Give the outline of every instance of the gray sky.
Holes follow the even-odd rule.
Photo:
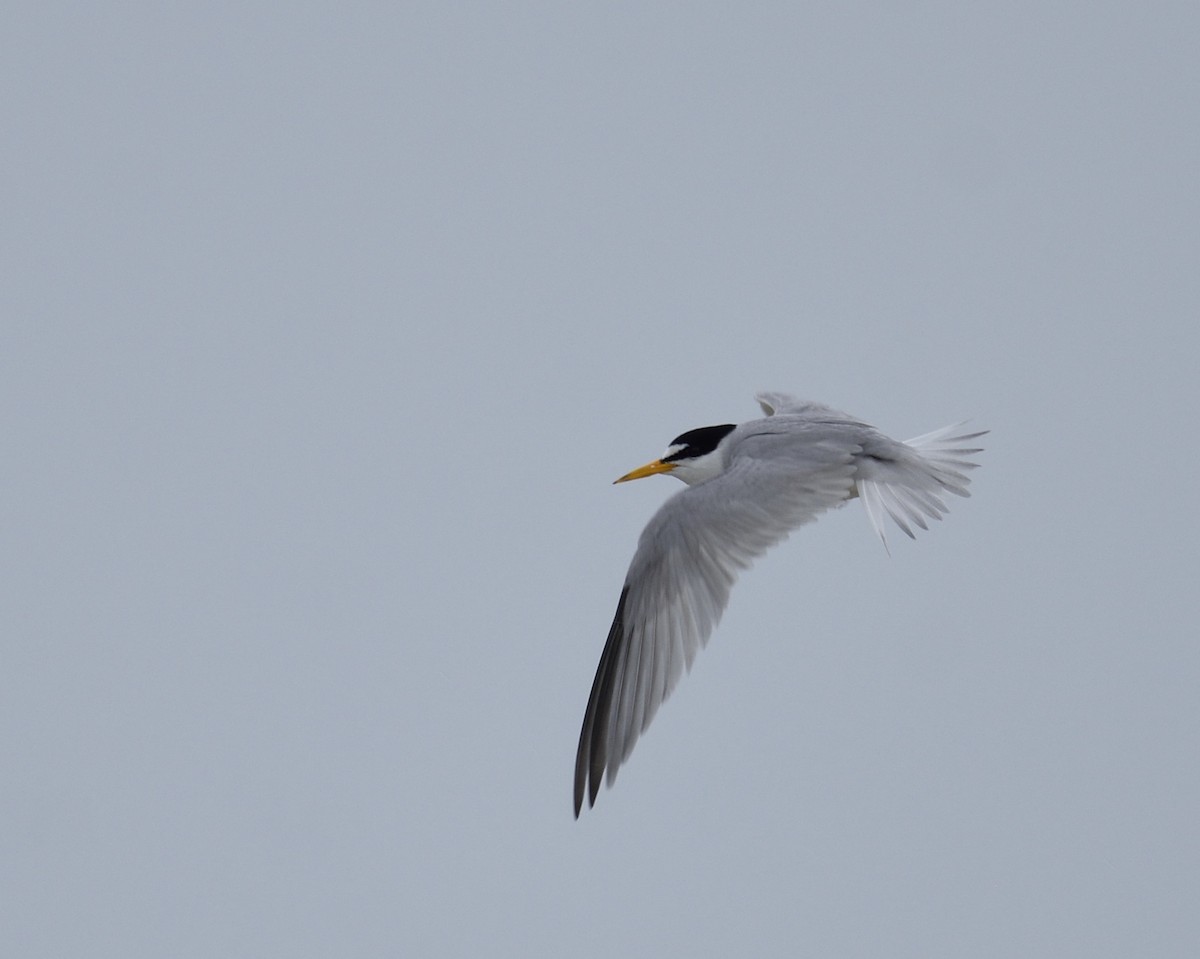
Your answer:
[[[0,35],[3,189],[0,378],[3,417],[0,718],[0,954],[15,956],[596,956],[1183,957],[1200,953],[1200,684],[1196,420],[1200,293],[1200,10],[1194,3],[768,4],[465,5],[10,4]],[[764,387],[831,402],[902,438],[964,418],[992,429],[972,497],[915,544],[898,537],[888,558],[856,503],[803,530],[744,577],[715,637],[593,812],[571,818],[573,752],[589,688],[636,535],[675,482],[609,483],[688,428],[749,418]]]

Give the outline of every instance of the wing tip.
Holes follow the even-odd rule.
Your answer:
[[[576,759],[574,787],[574,807],[576,820],[581,815],[585,791],[588,797],[588,807],[593,808],[606,772],[613,774],[609,759],[609,744],[606,740],[608,719],[612,704],[613,673],[625,638],[625,607],[630,587],[627,583],[622,589],[610,631],[596,671],[581,730]]]

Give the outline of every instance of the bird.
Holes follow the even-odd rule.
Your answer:
[[[663,473],[687,484],[660,507],[643,530],[623,584],[586,707],[577,750],[574,781],[574,818],[579,819],[585,797],[591,809],[605,779],[610,788],[637,742],[717,626],[738,573],[797,528],[855,498],[861,499],[873,530],[888,549],[885,516],[911,538],[948,512],[943,495],[969,496],[967,473],[978,466],[968,458],[983,450],[972,443],[989,431],[968,432],[963,421],[900,443],[869,424],[831,407],[775,391],[755,395],[764,416],[746,422],[702,427],[677,435],[660,457],[616,479],[616,484]]]

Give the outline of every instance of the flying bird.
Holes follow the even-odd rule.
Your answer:
[[[765,416],[743,423],[701,427],[676,436],[661,457],[615,480],[620,483],[662,473],[676,477],[688,486],[665,502],[644,529],[627,573],[585,712],[575,766],[574,807],[578,819],[585,796],[593,806],[602,782],[614,783],[618,770],[715,627],[727,603],[736,574],[795,529],[851,499],[861,498],[871,524],[886,548],[885,515],[910,537],[947,512],[945,493],[969,497],[967,472],[977,466],[967,458],[982,450],[971,443],[988,431],[964,432],[961,422],[901,443],[842,411],[771,391],[755,396]]]

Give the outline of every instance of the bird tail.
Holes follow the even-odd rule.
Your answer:
[[[889,440],[876,447],[872,444],[864,448],[864,461],[856,485],[873,527],[886,548],[885,513],[909,538],[915,538],[912,526],[928,529],[926,519],[939,520],[949,511],[943,499],[945,492],[968,498],[969,471],[978,467],[969,457],[983,450],[971,443],[989,431],[963,432],[964,423],[958,423],[900,443]]]

